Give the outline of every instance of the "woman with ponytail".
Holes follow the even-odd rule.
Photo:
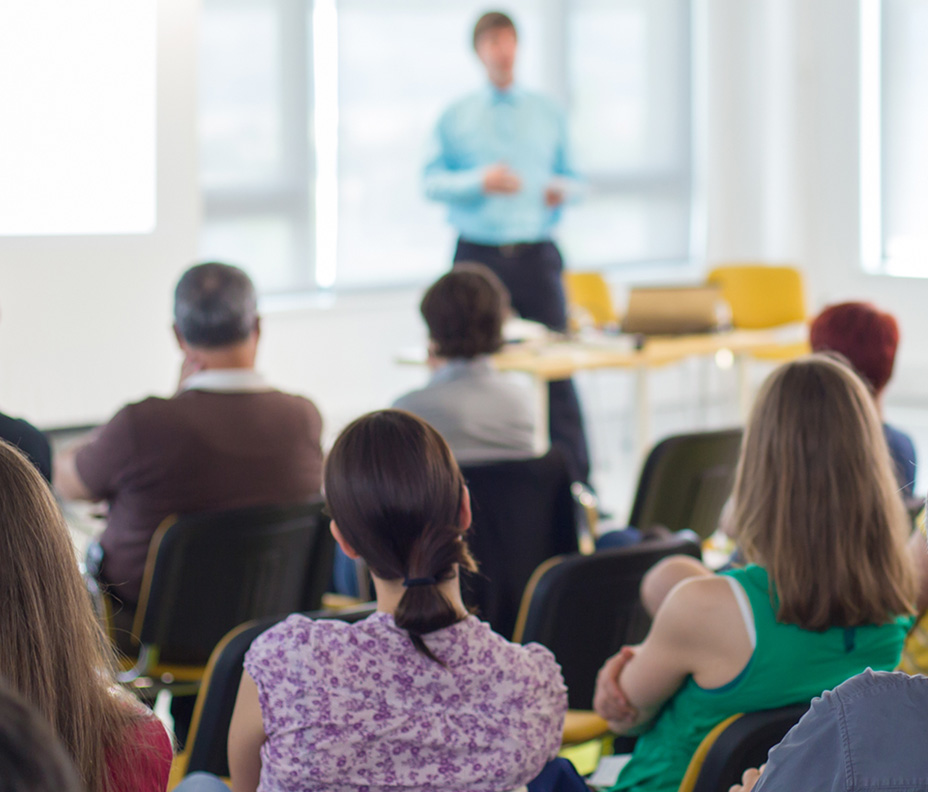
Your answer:
[[[293,615],[259,637],[250,648],[230,730],[229,757],[234,792],[317,790],[441,790],[502,792],[519,788],[534,778],[558,751],[567,698],[560,670],[550,652],[539,645],[520,646],[508,642],[467,611],[461,598],[459,570],[475,568],[464,539],[471,520],[469,494],[446,442],[431,426],[407,412],[387,410],[360,417],[342,432],[325,463],[324,487],[334,536],[348,557],[365,559],[372,573],[378,612],[356,625]]]

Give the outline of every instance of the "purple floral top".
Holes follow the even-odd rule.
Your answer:
[[[246,655],[245,668],[257,684],[267,740],[261,750],[262,767],[259,792],[366,792],[399,790],[504,792],[519,787],[534,778],[559,749],[567,696],[560,669],[550,651],[537,644],[522,646],[508,642],[474,616],[424,637],[429,649],[445,663],[445,667],[416,652],[406,632],[396,627],[392,615],[378,612],[361,622],[314,621],[295,614],[258,637]]]

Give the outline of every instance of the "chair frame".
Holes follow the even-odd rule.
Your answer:
[[[679,788],[679,792],[727,792],[732,785],[739,782],[744,770],[758,766],[764,762],[770,749],[781,741],[785,735],[808,710],[809,704],[803,703],[771,709],[733,715],[716,725],[702,741],[695,751]]]
[[[138,641],[139,649],[134,664],[117,675],[117,680],[122,684],[130,687],[143,698],[151,698],[161,689],[170,688],[175,695],[189,695],[197,692],[206,666],[167,663],[161,663],[162,648],[151,635],[159,622],[161,603],[160,586],[164,584],[164,567],[176,562],[173,558],[163,559],[159,551],[170,531],[179,523],[183,530],[185,517],[220,518],[225,515],[239,519],[250,511],[258,516],[279,513],[281,524],[304,518],[299,511],[306,508],[305,519],[316,521],[314,543],[308,554],[310,565],[304,582],[300,605],[318,606],[328,580],[308,580],[311,567],[330,568],[335,543],[328,530],[322,499],[315,498],[305,502],[280,506],[272,505],[186,515],[172,515],[164,519],[156,531],[149,546],[138,605],[135,613],[132,631],[133,641]]]

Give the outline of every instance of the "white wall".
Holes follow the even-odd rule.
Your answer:
[[[173,375],[174,362],[170,347],[170,291],[177,274],[195,253],[198,224],[195,123],[196,3],[189,0],[160,0],[158,24],[158,216],[156,232],[146,236],[90,237],[0,238],[0,409],[51,426],[97,420],[125,401],[164,386]]]
[[[706,187],[709,217],[707,261],[757,259],[797,261],[808,273],[811,309],[844,298],[869,298],[897,314],[904,332],[894,395],[916,398],[928,392],[928,345],[920,343],[928,328],[928,281],[867,276],[860,271],[858,243],[857,14],[854,0],[705,0],[707,25]],[[152,237],[99,238],[0,239],[0,408],[47,426],[101,421],[126,400],[173,390],[179,358],[170,335],[171,292],[177,276],[195,257],[198,216],[195,119],[195,4],[187,0],[160,0],[159,85],[159,225]],[[332,304],[266,308],[259,367],[283,387],[313,396],[326,417],[329,436],[357,413],[390,403],[393,397],[422,380],[424,372],[394,366],[397,349],[422,340],[416,291],[342,295]]]
[[[928,394],[928,345],[921,342],[928,332],[928,280],[867,275],[862,271],[859,238],[859,79],[858,4],[850,0],[709,0],[709,74],[708,141],[709,261],[744,260],[797,261],[808,277],[810,310],[844,299],[867,299],[898,316],[902,337],[890,399],[918,400]]]

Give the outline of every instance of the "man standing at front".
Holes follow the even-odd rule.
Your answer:
[[[437,150],[425,168],[425,186],[427,197],[449,204],[451,222],[460,232],[454,262],[480,262],[496,273],[511,293],[513,307],[521,316],[560,331],[566,329],[566,306],[561,277],[564,262],[550,237],[573,177],[566,158],[566,124],[562,113],[551,100],[514,85],[514,68],[517,45],[516,27],[508,16],[498,12],[485,13],[475,24],[473,46],[487,73],[490,86],[455,103],[442,115],[436,130]],[[589,470],[588,453],[577,396],[571,380],[550,383],[550,428],[552,441],[561,444],[569,454],[575,478],[586,480]]]

